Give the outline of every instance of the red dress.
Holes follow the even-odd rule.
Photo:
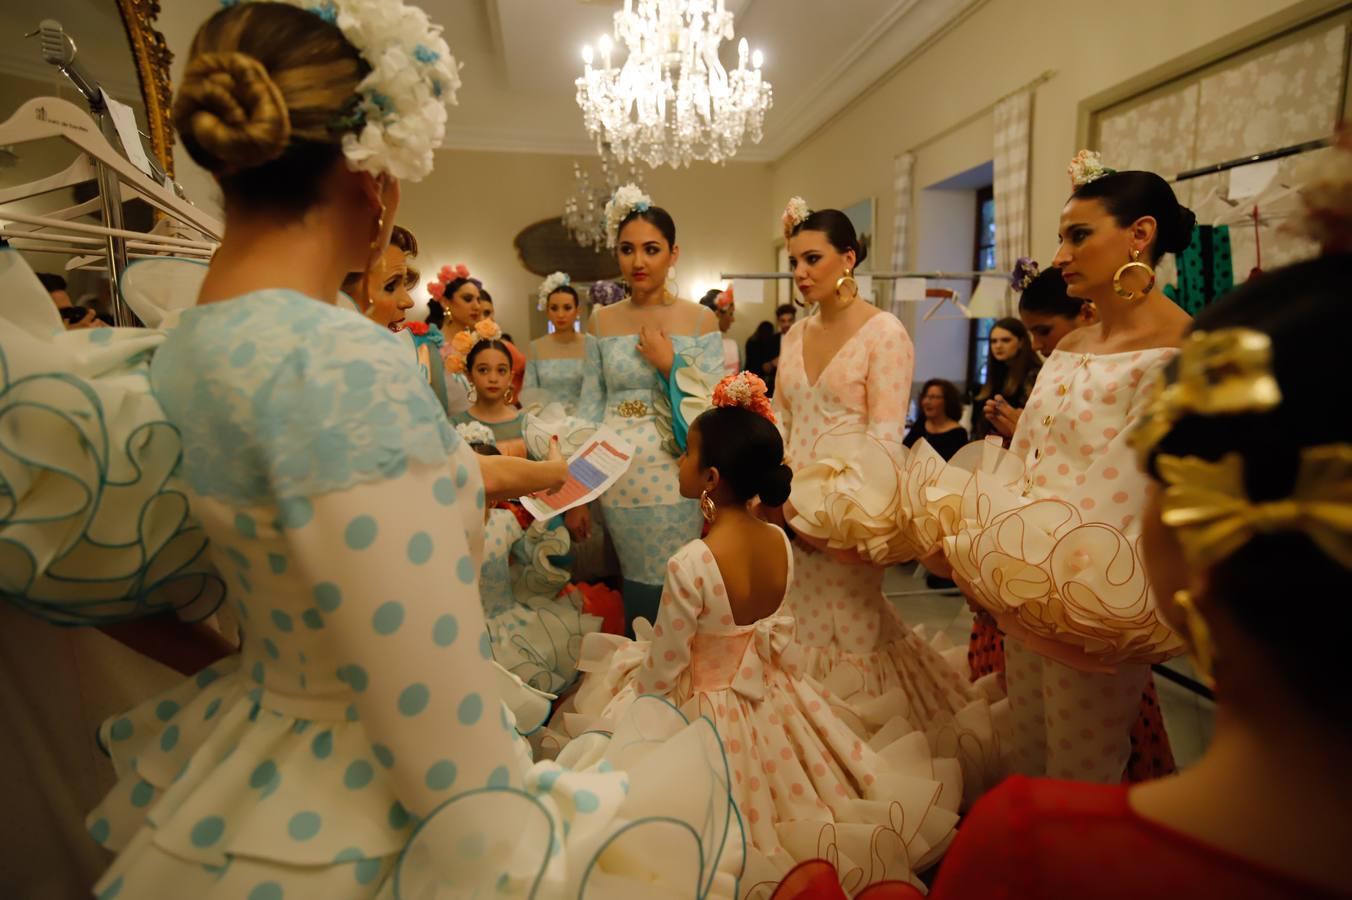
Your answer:
[[[1013,776],[982,798],[964,820],[942,864],[929,900],[1041,900],[1045,898],[1093,898],[1097,900],[1141,900],[1148,897],[1177,898],[1224,898],[1228,900],[1348,900],[1349,896],[1308,884],[1138,816],[1127,804],[1127,786],[1089,784]]]

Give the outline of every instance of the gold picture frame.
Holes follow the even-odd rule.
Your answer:
[[[162,8],[158,0],[116,0],[132,51],[141,87],[152,150],[165,172],[172,176],[174,172],[173,155],[174,132],[171,117],[172,89],[170,79],[170,67],[173,56],[163,35],[154,26]]]

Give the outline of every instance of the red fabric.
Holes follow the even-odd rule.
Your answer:
[[[1012,776],[979,801],[963,822],[943,862],[930,900],[1029,900],[1047,898],[1093,898],[1097,900],[1142,900],[1149,897],[1242,900],[1348,900],[1348,896],[1335,894],[1275,872],[1136,815],[1127,804],[1127,786],[1109,786]]]
[[[1140,712],[1130,731],[1131,753],[1124,777],[1127,782],[1137,783],[1174,774],[1177,769],[1170,742],[1163,723],[1156,687],[1151,674],[1142,696]],[[992,673],[1004,671],[1004,649],[1003,636],[994,618],[982,609],[976,608],[968,653],[970,676],[973,681]]]
[[[492,503],[492,507],[496,509],[504,509],[513,513],[522,529],[526,531],[535,521],[534,517],[523,507],[521,503],[515,500],[503,500]]]
[[[836,869],[829,861],[818,859],[801,863],[788,873],[775,890],[770,900],[848,900],[840,885]],[[880,882],[857,894],[854,900],[921,900],[923,894],[912,886],[902,882]]]
[[[576,592],[582,595],[584,613],[597,616],[602,619],[602,632],[608,634],[624,635],[625,631],[623,599],[620,592],[600,583],[571,583],[564,587],[563,594]]]

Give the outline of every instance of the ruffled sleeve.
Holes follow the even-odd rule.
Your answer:
[[[647,657],[635,673],[635,689],[638,694],[670,695],[687,674],[691,661],[693,639],[698,629],[698,616],[703,607],[702,578],[694,569],[692,554],[683,550],[669,562],[657,620],[653,627]]]
[[[710,340],[719,336],[717,332],[695,338],[675,337],[673,341],[677,348],[668,377],[657,374],[665,395],[659,399],[658,416],[664,419],[669,417],[673,456],[685,451],[690,423],[712,405],[713,389],[723,375],[722,361],[714,354],[722,352],[722,343]],[[665,422],[658,426],[666,434]]]

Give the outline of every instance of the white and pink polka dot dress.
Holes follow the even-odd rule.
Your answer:
[[[990,708],[981,690],[968,682],[967,675],[911,630],[882,594],[884,568],[865,564],[850,564],[794,546],[795,573],[786,608],[798,622],[797,639],[803,650],[805,673],[841,695],[864,701],[889,695],[896,703],[874,703],[874,709],[903,709],[910,722],[930,736],[935,753],[960,757],[969,799],[1001,775],[1000,755]],[[914,347],[904,327],[894,316],[879,313],[867,321],[823,368],[815,384],[808,381],[803,354],[803,337],[808,319],[797,323],[784,338],[774,406],[785,435],[789,463],[796,471],[814,458],[814,444],[827,432],[851,426],[900,448],[902,443],[914,366]]]

